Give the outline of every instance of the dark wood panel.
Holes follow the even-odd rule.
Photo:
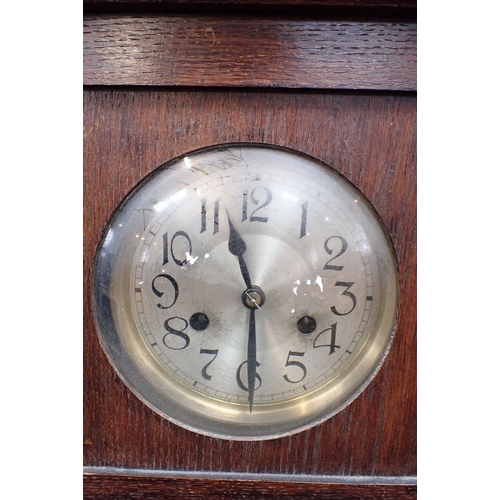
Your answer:
[[[283,482],[264,480],[216,480],[198,479],[125,476],[84,474],[84,499],[89,500],[106,500],[110,498],[131,499],[153,499],[178,497],[197,499],[227,499],[234,498],[257,499],[277,498],[296,499],[310,498],[336,500],[416,500],[416,485],[400,484],[335,484],[292,482]]]
[[[349,89],[416,90],[416,23],[343,21],[326,19],[282,18],[259,16],[178,16],[89,15],[84,17],[84,83],[88,85],[109,85],[226,86]]]
[[[192,14],[196,15],[205,14],[226,16],[231,14],[248,15],[262,15],[329,16],[333,16],[354,19],[388,19],[417,22],[417,0],[411,0],[83,0],[84,14],[109,13],[120,14],[131,13],[150,14],[154,13],[163,14]]]
[[[84,222],[84,456],[84,465],[174,470],[224,471],[284,474],[315,474],[377,476],[410,476],[416,473],[416,176],[415,168],[416,98],[414,94],[368,94],[317,92],[258,92],[167,89],[127,90],[90,88],[84,93],[84,197],[85,201]],[[263,442],[231,442],[200,436],[175,426],[154,413],[136,399],[116,376],[99,345],[90,311],[90,285],[91,267],[98,238],[113,210],[130,189],[156,167],[176,156],[212,144],[239,141],[262,142],[290,147],[314,156],[333,166],[360,188],[371,201],[389,230],[397,253],[401,272],[401,313],[395,340],[387,361],[368,389],[346,409],[320,426],[291,437]]]

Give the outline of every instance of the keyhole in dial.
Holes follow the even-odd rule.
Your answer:
[[[200,331],[205,330],[209,325],[209,319],[207,315],[203,313],[199,312],[198,313],[194,313],[190,318],[189,323],[191,327],[195,330]]]
[[[316,320],[313,318],[309,316],[305,315],[300,318],[297,322],[297,327],[300,332],[304,334],[309,334],[313,332],[316,328]]]

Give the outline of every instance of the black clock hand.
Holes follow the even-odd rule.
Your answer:
[[[228,217],[229,227],[230,234],[229,235],[228,248],[230,253],[238,257],[239,264],[242,275],[247,288],[251,288],[252,286],[248,269],[242,255],[246,252],[246,245],[244,241],[235,229],[231,221],[228,213],[227,212]]]
[[[228,211],[226,210],[228,218],[230,235],[229,233],[228,249],[230,253],[238,257],[239,264],[243,279],[247,288],[242,297],[244,305],[250,309],[250,317],[248,337],[247,356],[247,370],[249,411],[252,412],[255,386],[257,362],[256,357],[256,335],[255,312],[257,308],[260,308],[259,301],[263,304],[265,299],[262,291],[257,287],[253,287],[247,267],[243,257],[246,250],[246,245],[243,239],[235,229],[230,219]],[[258,301],[253,295],[258,293]]]
[[[256,338],[255,315],[255,309],[250,309],[250,319],[248,339],[247,358],[247,367],[248,389],[249,394],[248,396],[249,408],[250,414],[252,411],[254,394],[255,390],[256,370]]]

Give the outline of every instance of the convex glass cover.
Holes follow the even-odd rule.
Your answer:
[[[129,388],[149,407],[177,424],[194,431],[219,438],[247,440],[275,438],[304,430],[334,415],[358,396],[378,371],[388,351],[396,324],[398,295],[397,265],[392,247],[378,217],[362,193],[330,167],[306,155],[281,148],[262,145],[232,144],[199,150],[172,161],[154,171],[123,201],[106,229],[97,252],[93,280],[93,308],[101,343],[112,365]]]

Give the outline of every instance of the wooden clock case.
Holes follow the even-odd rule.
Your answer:
[[[286,498],[387,499],[416,498],[416,1],[341,0],[321,1],[220,1],[84,0],[84,498]],[[369,387],[347,408],[319,426],[290,437],[260,442],[234,442],[201,436],[171,424],[141,403],[121,382],[101,349],[92,317],[90,296],[92,265],[98,240],[116,206],[141,179],[171,158],[202,147],[227,142],[261,142],[289,147],[313,156],[334,167],[358,187],[372,203],[389,232],[398,257],[401,295],[398,327],[389,357]]]

